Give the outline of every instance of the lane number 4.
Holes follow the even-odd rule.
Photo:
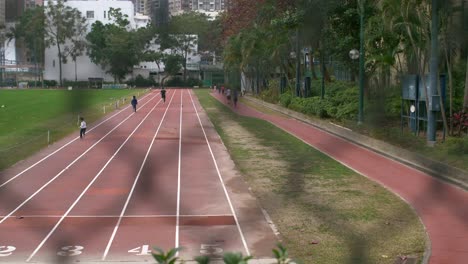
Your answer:
[[[127,252],[132,253],[137,253],[134,255],[140,256],[151,255],[151,251],[152,252],[149,246],[150,245],[143,245],[143,246],[132,249]]]
[[[0,246],[0,257],[6,257],[12,255],[12,254],[16,249],[16,247],[12,246]]]
[[[201,244],[200,251],[201,254],[206,255],[220,255],[223,253],[223,249],[217,244]]]

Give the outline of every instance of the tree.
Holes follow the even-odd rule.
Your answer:
[[[109,11],[109,15],[113,20],[114,23],[104,25],[101,21],[96,21],[92,26],[91,32],[86,37],[89,44],[88,50],[88,54],[93,62],[102,66],[109,73],[113,76],[115,82],[119,82],[125,78],[125,76],[133,71],[133,66],[144,60],[144,51],[147,44],[151,39],[151,28],[143,28],[136,30],[128,30],[129,22],[126,16],[121,14],[120,10],[111,8]]]
[[[62,62],[66,62],[68,57],[71,53],[63,51],[67,50],[73,50],[67,45],[75,45],[70,41],[78,30],[80,28],[85,24],[86,20],[77,9],[66,6],[65,7],[64,0],[57,0],[56,4],[52,0],[48,0],[48,4],[45,8],[45,38],[46,46],[56,46],[58,53],[60,86],[62,86],[63,82],[62,77]]]
[[[183,57],[178,54],[165,54],[163,60],[163,62],[165,66],[165,75],[162,80],[161,83],[161,87],[164,87],[164,83],[165,81],[168,77],[177,75],[181,69],[183,61]]]
[[[85,40],[88,25],[87,24],[84,18],[82,18],[84,23],[80,23],[76,25],[74,29],[74,33],[70,41],[70,45],[66,46],[64,50],[64,54],[65,62],[67,57],[71,57],[75,65],[75,81],[77,81],[77,57],[83,55],[87,45],[86,42],[86,38]]]
[[[43,7],[36,7],[27,9],[19,19],[14,27],[9,28],[6,37],[10,40],[15,39],[16,41],[24,43],[27,50],[28,55],[32,58],[35,66],[36,72],[36,76],[35,81],[37,78],[37,74],[43,71],[39,71],[38,66],[43,64],[45,41],[44,43],[45,29],[45,24],[44,26],[45,18],[44,11]]]

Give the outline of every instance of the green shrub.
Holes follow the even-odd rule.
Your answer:
[[[44,86],[49,87],[53,87],[57,86],[57,81],[53,80],[44,80]]]
[[[451,137],[447,138],[446,142],[449,154],[461,155],[465,155],[468,154],[468,136],[467,136],[459,138],[453,137]]]
[[[285,107],[289,107],[290,104],[292,99],[292,94],[290,92],[286,92],[286,93],[281,94],[279,97],[280,104]]]

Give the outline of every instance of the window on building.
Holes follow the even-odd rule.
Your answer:
[[[52,61],[52,65],[55,69],[55,60]]]
[[[106,11],[104,11],[104,18],[106,18]]]
[[[86,11],[86,17],[89,19],[93,19],[94,17],[94,11]]]

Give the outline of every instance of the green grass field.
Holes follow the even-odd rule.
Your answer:
[[[393,264],[399,255],[416,255],[421,263],[426,241],[424,227],[415,213],[405,202],[376,183],[354,172],[289,134],[267,122],[257,119],[239,116],[210,96],[207,90],[197,90],[197,95],[243,176],[262,206],[270,215],[277,226],[284,244],[289,250],[293,258],[300,259],[300,263],[329,264]]]
[[[29,156],[48,144],[48,131],[50,131],[50,144],[78,130],[78,115],[83,116],[89,124],[104,116],[104,105],[107,112],[115,109],[115,102],[126,98],[125,104],[129,103],[130,96],[138,94],[142,95],[147,91],[143,90],[49,90],[33,90],[0,90],[0,171]]]

